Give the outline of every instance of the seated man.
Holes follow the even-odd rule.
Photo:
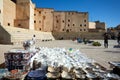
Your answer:
[[[77,42],[80,43],[82,43],[82,40],[79,38],[77,38]]]

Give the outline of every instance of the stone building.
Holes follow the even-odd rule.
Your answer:
[[[66,22],[65,20],[67,19],[65,19],[66,13],[61,11],[61,12],[56,11],[52,14],[54,15],[53,18],[54,21],[53,26],[53,32],[65,32],[66,30],[66,24],[65,26]]]
[[[39,41],[44,40],[54,40],[54,36],[53,38],[51,31],[52,31],[52,26],[50,25],[53,25],[53,20],[50,20],[51,17],[53,15],[50,10],[46,11],[44,9],[44,12],[51,12],[49,13],[44,15],[48,17],[47,18],[45,17],[42,18],[46,18],[44,22],[44,24],[36,26],[38,27],[36,29],[36,27],[34,23],[35,23],[35,18],[37,18],[33,15],[35,15],[35,4],[33,4],[31,0],[0,0],[0,43],[10,44],[13,43],[11,44],[21,43],[26,40],[31,39],[33,35],[36,35],[36,39]],[[39,30],[41,26],[41,29],[45,29],[42,31],[46,31],[47,32],[36,31],[38,28]],[[41,19],[41,23],[43,21],[41,17],[42,16],[36,16],[38,17]],[[51,16],[47,16],[50,15],[51,15]],[[46,26],[43,26],[44,25]],[[50,28],[47,28],[48,27]]]
[[[47,32],[52,32],[53,28],[53,15],[54,9],[46,8],[35,8],[34,13],[35,11],[34,15],[35,19],[34,22],[35,30],[37,30]]]
[[[34,29],[34,11],[35,5],[30,1],[32,0],[0,0],[0,24],[6,26],[13,26],[21,28],[32,29]]]
[[[53,32],[51,31],[58,32],[87,32],[88,30],[88,25],[89,27],[88,20],[88,13],[86,12],[69,11],[54,11],[54,9],[48,8],[37,8],[36,9],[35,4],[33,4],[31,0],[0,0],[0,24],[6,26],[12,26],[22,28],[35,30],[47,32]]]
[[[89,13],[87,12],[68,11],[55,11],[54,9],[50,8],[36,8],[35,4],[32,3],[32,0],[0,0],[0,34],[3,34],[4,32],[4,35],[0,35],[0,43],[14,43],[19,41],[20,42],[25,40],[28,39],[28,35],[29,35],[29,39],[32,37],[30,36],[36,34],[37,41],[38,40],[44,40],[42,39],[49,40],[54,40],[55,36],[52,34],[58,34],[61,36],[55,35],[60,38],[64,36],[65,39],[70,39],[76,37],[81,37],[81,35],[89,33],[90,29],[89,28],[91,27],[89,23]],[[100,30],[105,30],[106,26],[105,23],[97,21],[96,21],[94,25],[94,31],[97,32]],[[65,33],[67,35],[64,35]],[[38,35],[39,33],[39,37]],[[61,35],[62,33],[63,35]],[[25,29],[22,29],[23,28]],[[17,34],[14,34],[15,33]],[[68,34],[69,33],[71,34]],[[69,37],[66,37],[67,36]]]
[[[89,32],[95,32],[106,31],[106,24],[104,22],[96,21],[94,22],[89,22]]]
[[[34,11],[35,5],[30,1],[32,0],[0,0],[0,24],[6,26],[13,26],[21,28],[30,29],[34,29]]]
[[[120,24],[115,27],[116,30],[120,30]]]
[[[105,22],[95,21],[96,25],[96,29],[106,30],[104,29],[106,29],[106,25]]]
[[[54,19],[52,20],[54,20],[53,24],[54,24],[53,28],[53,32],[87,32],[88,30],[88,25],[89,27],[88,20],[88,13],[86,12],[82,12],[68,11],[54,11],[53,16],[54,14]]]
[[[34,11],[35,5],[30,1],[32,0],[17,0],[16,7],[16,17],[15,22],[14,22],[16,27],[25,28],[26,29],[30,29],[34,30]]]
[[[0,0],[0,24],[6,26],[14,26],[14,19],[16,19],[16,3],[12,2],[14,1],[8,0]]]
[[[89,22],[89,29],[96,29],[96,23],[94,22]]]

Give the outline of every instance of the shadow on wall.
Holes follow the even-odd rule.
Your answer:
[[[76,38],[81,38],[81,39],[85,38],[90,39],[103,39],[103,36],[102,36],[104,32],[98,32],[100,33],[96,32],[66,32],[68,33],[64,32],[52,32],[52,34],[56,40],[63,40],[61,39],[68,40],[72,40]]]
[[[6,68],[5,65],[5,63],[1,63],[0,66],[0,68]]]
[[[0,44],[12,44],[11,41],[11,36],[5,29],[1,24],[0,27]]]

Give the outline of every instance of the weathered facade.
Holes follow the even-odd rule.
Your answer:
[[[66,20],[65,16],[66,18],[66,13],[64,12],[56,12],[56,11],[52,14],[54,15],[53,18],[54,21],[53,26],[53,32],[65,32],[66,30],[66,25],[64,24],[66,24],[65,20]]]
[[[35,5],[29,0],[17,0],[16,7],[16,17],[15,22],[14,22],[16,27],[24,28],[29,29],[35,30],[34,29],[34,11]]]
[[[104,31],[102,32],[106,31],[106,24],[104,22],[96,21],[94,22],[89,22],[89,29],[88,27],[90,33],[91,32],[99,32]]]
[[[68,11],[55,11],[54,14],[54,24],[53,31],[58,32],[87,32],[88,30],[88,25],[89,27],[88,20],[88,13],[86,12],[82,12]]]
[[[96,21],[95,20],[96,25],[96,29],[98,29],[105,30],[106,28],[106,24],[104,22]]]
[[[40,25],[38,24],[37,28],[41,27],[42,28],[44,29],[41,31],[45,31],[47,32],[34,31],[37,30],[34,24],[35,22],[35,17],[34,15],[35,6],[32,2],[31,0],[0,0],[0,43],[7,44],[5,43],[9,44],[14,43],[12,44],[17,43],[22,43],[24,41],[32,38],[32,35],[36,35],[36,39],[41,41],[42,40],[54,40],[54,38],[51,33],[52,29],[53,26],[50,25],[53,25],[53,20],[51,20],[51,17],[52,16],[53,19],[52,13],[51,10],[46,11],[47,9],[44,10],[44,12],[49,12],[51,13],[45,15],[47,16],[44,24]],[[40,18],[42,23],[42,20],[41,16],[36,16],[39,17],[39,20]],[[48,15],[52,15],[50,16]],[[44,25],[46,26],[43,26]]]
[[[30,29],[34,29],[34,11],[35,5],[30,1],[32,0],[0,0],[0,24],[6,26],[13,26],[23,28]]]
[[[1,0],[0,3],[0,24],[6,26],[13,26],[21,28],[36,30],[40,31],[49,32],[87,32],[89,27],[88,18],[88,13],[86,12],[69,11],[54,11],[54,9],[48,8],[35,8],[35,6],[32,2],[31,0]]]
[[[0,0],[0,25],[3,25],[3,0]]]
[[[16,17],[16,5],[13,1],[9,0],[0,0],[0,24],[6,26],[14,26],[14,20]]]
[[[36,8],[35,4],[32,3],[32,0],[0,0],[0,24],[5,28],[0,28],[1,30],[2,31],[5,33],[6,29],[7,31],[7,26],[10,27],[14,27],[28,29],[33,31],[36,30],[41,33],[42,32],[45,34],[44,32],[50,33],[51,35],[51,32],[56,33],[62,34],[63,33],[67,34],[70,33],[69,37],[65,38],[68,39],[75,37],[79,37],[81,32],[85,33],[90,31],[91,27],[93,29],[92,32],[99,32],[99,30],[104,31],[105,31],[106,26],[105,23],[97,21],[91,25],[89,25],[89,13],[87,12],[68,11],[54,11],[54,9],[50,8]],[[7,35],[9,36],[9,42],[12,42],[12,39],[13,37],[15,41],[14,35],[12,35],[14,31],[11,31],[11,33],[7,32],[5,36]],[[5,39],[6,41],[5,43],[8,43],[5,37],[2,35],[0,35],[1,42],[4,42]],[[23,31],[16,29],[18,30],[17,34],[21,34],[24,33],[24,29]],[[48,34],[48,36],[44,36],[45,39],[47,39],[52,36]],[[40,39],[44,38],[43,37],[42,35]],[[74,34],[72,37],[71,34]],[[32,33],[35,34],[35,32]],[[63,37],[61,36],[60,36],[58,37]],[[5,25],[6,27],[4,27]],[[29,32],[28,34],[30,34]],[[18,37],[20,37],[19,35]],[[26,37],[25,39],[27,39]],[[22,33],[19,33],[20,32]],[[79,34],[76,34],[77,33]]]
[[[54,10],[49,8],[45,9],[47,8],[35,8],[35,15],[34,13],[35,18],[34,22],[35,30],[37,30],[47,32],[52,32],[53,28],[53,12]]]

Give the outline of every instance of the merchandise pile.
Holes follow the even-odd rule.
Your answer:
[[[86,67],[84,66],[88,63],[92,63],[95,61],[91,59],[90,59],[85,55],[78,50],[75,50],[71,48],[67,50],[63,48],[43,48],[45,47],[39,49],[41,50],[34,56],[37,61],[40,62],[44,65],[55,67],[58,67],[63,66],[68,68],[69,70],[74,67],[75,68],[79,68]]]
[[[107,72],[106,69],[97,63],[92,59],[88,58],[84,53],[82,53],[78,50],[70,48],[69,49],[61,48],[50,48],[44,47],[40,47],[36,49],[38,50],[36,54],[33,58],[35,60],[31,60],[36,62],[35,63],[32,67],[34,67],[34,70],[38,70],[42,68],[43,69],[47,71],[47,74],[46,75],[48,79],[54,78],[55,79],[61,79],[59,78],[66,79],[84,79],[82,80],[86,79],[91,80],[89,79],[102,80],[106,80],[110,79],[115,80],[119,80],[120,78],[118,75],[111,73]]]

